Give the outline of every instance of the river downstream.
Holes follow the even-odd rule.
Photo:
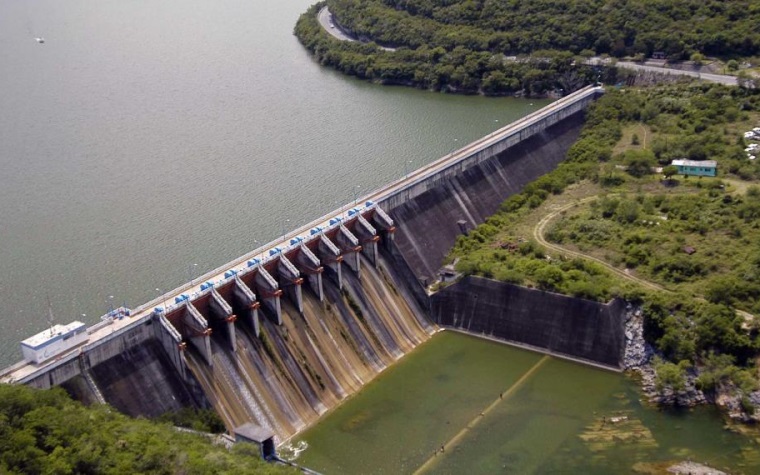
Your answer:
[[[323,473],[353,473],[376,474],[418,473],[473,474],[515,473],[524,474],[569,473],[597,474],[660,473],[677,461],[692,460],[732,473],[760,473],[760,453],[757,436],[746,437],[726,428],[713,407],[677,412],[656,410],[642,404],[636,384],[622,375],[451,332],[442,332],[433,337],[310,430],[297,437],[290,445],[305,448],[296,461]]]

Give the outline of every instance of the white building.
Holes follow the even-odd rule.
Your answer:
[[[38,364],[56,356],[67,350],[75,347],[87,341],[88,337],[85,324],[79,321],[75,321],[66,325],[56,325],[22,341],[21,346],[23,356],[26,361]]]

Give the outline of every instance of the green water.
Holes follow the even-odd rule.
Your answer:
[[[483,473],[658,473],[671,462],[689,459],[734,473],[760,473],[760,452],[756,436],[739,435],[724,428],[724,422],[714,410],[704,409],[678,412],[662,411],[641,405],[635,385],[625,376],[446,331],[434,337],[381,376],[307,432],[296,439],[307,441],[308,447],[297,462],[326,474],[413,473],[424,466],[424,473],[478,474]]]

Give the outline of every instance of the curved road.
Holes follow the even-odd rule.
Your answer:
[[[318,21],[325,31],[338,40],[347,41],[358,41],[346,33],[334,23],[332,15],[329,11],[328,7],[324,6],[319,12],[317,16]]]
[[[318,21],[324,30],[333,37],[339,40],[352,42],[359,41],[358,39],[350,35],[342,29],[335,23],[332,15],[326,5],[319,12],[317,16]],[[379,48],[386,51],[395,51],[395,48],[387,47],[378,45]]]
[[[617,67],[639,71],[686,76],[692,77],[710,82],[728,85],[737,85],[737,78],[733,76],[724,75],[681,70],[669,68],[645,65],[632,62],[620,61],[616,63]],[[335,38],[342,41],[359,41],[341,29],[334,21],[329,9],[325,6],[319,12],[317,16],[318,21],[324,30],[329,34]],[[609,61],[598,58],[591,58],[585,62],[590,65],[607,65]],[[394,48],[381,47],[381,49],[394,52]]]
[[[738,85],[736,76],[732,76],[716,74],[682,70],[660,67],[644,65],[631,62],[624,62],[620,61],[615,65],[620,68],[631,69],[639,71],[652,72],[663,74],[688,76],[710,82],[734,86]]]
[[[544,216],[535,226],[533,232],[533,236],[536,241],[543,246],[556,252],[593,261],[603,266],[611,272],[619,276],[637,283],[651,290],[667,292],[671,292],[660,285],[627,273],[598,258],[579,252],[570,250],[555,244],[551,243],[544,238],[544,232],[546,227],[557,215],[574,207],[577,205],[588,202],[597,198],[595,195],[564,206]]]

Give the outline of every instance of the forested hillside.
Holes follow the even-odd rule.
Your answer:
[[[503,55],[458,45],[448,49],[441,46],[432,47],[427,45],[411,48],[404,47],[391,51],[372,43],[341,41],[331,37],[317,21],[317,12],[326,5],[322,2],[311,7],[299,20],[295,28],[296,36],[321,64],[332,67],[346,74],[388,85],[404,85],[427,89],[470,94],[501,95],[520,93],[539,96],[554,90],[572,91],[598,80],[616,82],[618,78],[616,68],[598,68],[577,65],[571,52],[545,51],[538,56],[517,61],[507,59]]]
[[[614,57],[634,55],[644,57],[661,50],[672,60],[717,56],[724,58],[745,58],[757,55],[760,50],[760,2],[745,0],[727,2],[716,0],[561,0],[328,0],[312,7],[298,21],[294,33],[320,62],[348,74],[386,84],[399,84],[434,90],[492,95],[515,94],[542,95],[549,91],[573,90],[596,80],[619,82],[609,68],[594,68],[582,65],[575,57],[608,54]],[[328,34],[316,19],[317,12],[327,5],[337,25],[361,41],[341,41]]]
[[[168,424],[129,418],[104,405],[87,407],[69,398],[61,388],[44,391],[18,385],[0,385],[0,474],[133,474],[140,473],[163,474],[263,474],[296,473],[293,469],[264,462],[258,454],[258,449],[250,444],[238,444],[231,451],[222,446],[216,446],[203,436],[178,432]]]
[[[507,54],[525,54],[542,49],[564,50],[577,54],[584,50],[617,56],[664,51],[671,59],[686,59],[694,52],[717,56],[754,56],[760,47],[760,3],[749,0],[727,1],[715,0],[402,0],[328,0],[328,6],[342,25],[356,34],[383,43],[414,48],[424,45],[431,47],[441,46],[449,50],[459,45],[475,50]]]

